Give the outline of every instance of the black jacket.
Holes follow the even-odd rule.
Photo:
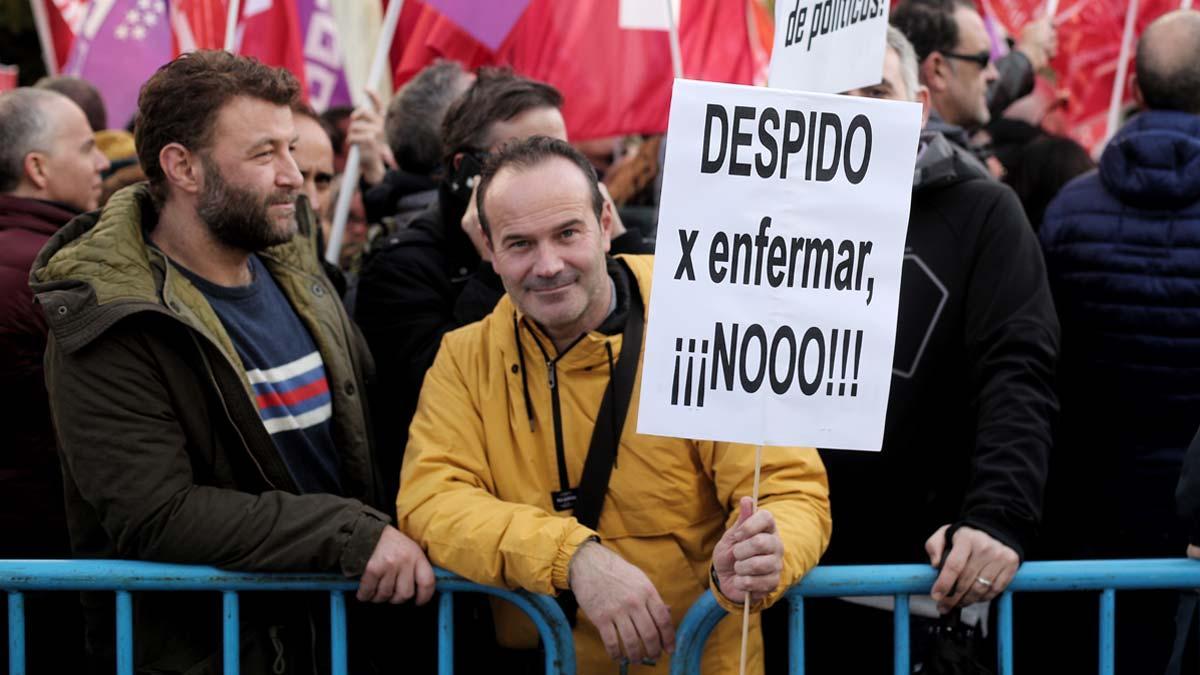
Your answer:
[[[1058,348],[1059,329],[1038,244],[1013,191],[977,171],[961,151],[939,135],[926,135],[917,166],[902,277],[894,367],[882,454],[822,450],[830,480],[835,532],[826,563],[925,562],[924,542],[942,524],[967,525],[985,531],[1023,555],[1039,524],[1056,399],[1052,384]]]
[[[399,483],[399,470],[425,372],[432,364],[444,334],[488,316],[505,292],[501,281],[490,264],[481,260],[460,224],[467,205],[455,199],[446,186],[441,186],[438,201],[412,220],[408,227],[390,235],[363,265],[358,283],[355,317],[376,359],[377,388],[372,399],[375,409],[375,427],[386,491],[395,496]],[[653,244],[638,230],[632,230],[612,241],[611,255],[653,253]]]

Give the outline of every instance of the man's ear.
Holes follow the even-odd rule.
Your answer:
[[[915,98],[914,100],[922,106],[921,121],[921,128],[923,129],[927,123],[932,110],[929,89],[923,85],[918,85]]]
[[[159,162],[168,183],[190,194],[198,194],[202,186],[203,167],[198,156],[179,143],[171,143],[161,148],[159,156]]]
[[[603,248],[606,253],[610,251],[614,225],[614,218],[613,205],[611,200],[603,200],[599,223],[602,235]]]
[[[23,172],[26,178],[39,190],[44,190],[48,187],[49,177],[46,171],[47,156],[41,152],[34,151],[25,155],[22,162]]]
[[[927,87],[931,95],[943,92],[948,88],[949,72],[950,66],[947,59],[938,52],[931,52],[920,65],[920,82]]]
[[[458,152],[453,155],[452,160],[452,169],[456,172],[460,167],[464,154],[465,153]]]

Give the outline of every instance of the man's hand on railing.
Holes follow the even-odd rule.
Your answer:
[[[433,569],[419,545],[393,527],[386,526],[365,568],[356,596],[359,601],[366,602],[399,604],[415,597],[417,605],[423,605],[431,599],[434,592],[435,578]]]
[[[783,545],[771,513],[763,509],[753,513],[753,500],[749,497],[741,497],[739,519],[720,539],[713,552],[713,566],[718,582],[720,592],[732,602],[743,603],[747,591],[751,592],[751,602],[755,603],[778,588],[783,567]]]
[[[635,664],[645,658],[658,659],[664,651],[674,652],[675,634],[670,613],[653,584],[642,571],[599,543],[585,542],[576,552],[569,563],[569,583],[580,609],[597,628],[610,658],[616,661],[626,658]]]
[[[1193,544],[1188,544],[1186,551],[1187,558],[1195,559],[1200,559],[1200,546]]]
[[[954,533],[950,552],[945,556],[945,534],[950,525],[943,525],[924,544],[931,563],[936,569],[941,564],[940,572],[929,594],[938,604],[938,611],[944,614],[957,607],[993,599],[1005,590],[1017,571],[1020,561],[1016,551],[980,530],[966,526],[959,527]]]

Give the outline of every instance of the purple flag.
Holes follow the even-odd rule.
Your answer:
[[[110,122],[116,128],[124,127],[136,111],[138,93],[141,86],[160,66],[173,58],[174,52],[167,0],[94,0],[72,45],[64,73],[86,79],[99,89],[105,104]]]
[[[491,50],[496,51],[532,0],[488,0],[484,3],[477,0],[426,0],[426,3],[456,23],[464,30]]]
[[[331,12],[328,0],[295,0],[303,37],[303,47],[309,102],[320,113],[332,106],[350,105],[352,102],[343,62],[343,52],[337,25]]]

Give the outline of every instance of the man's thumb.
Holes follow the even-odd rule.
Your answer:
[[[739,516],[737,522],[735,523],[735,527],[742,524],[752,516],[754,511],[754,507],[752,498],[743,496],[740,500],[739,507]]]

